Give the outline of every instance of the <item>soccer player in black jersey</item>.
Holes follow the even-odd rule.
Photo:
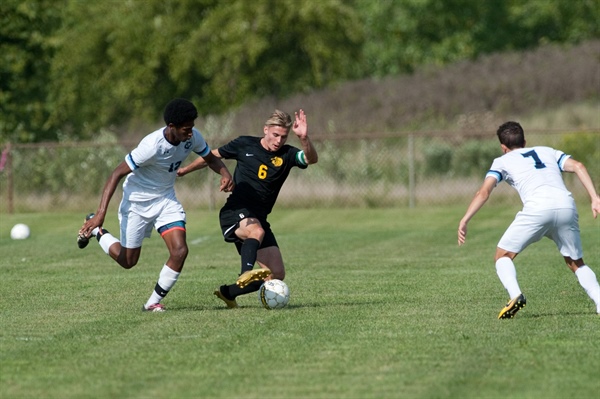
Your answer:
[[[230,308],[238,307],[235,297],[257,291],[265,279],[285,279],[285,269],[281,253],[267,218],[275,203],[280,190],[293,167],[304,169],[310,164],[317,163],[318,155],[308,136],[308,129],[305,112],[301,109],[295,113],[294,122],[289,114],[277,109],[265,123],[262,137],[242,136],[212,151],[216,157],[228,159],[235,159],[237,163],[234,173],[234,188],[220,212],[219,218],[225,241],[234,243],[241,257],[241,272],[235,284],[222,286],[213,293]],[[178,175],[182,176],[194,170],[207,166],[201,157],[191,164],[178,170]],[[301,149],[286,144],[290,130],[299,138]],[[253,271],[256,261],[261,265],[259,269]]]

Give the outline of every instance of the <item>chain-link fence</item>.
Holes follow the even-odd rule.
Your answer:
[[[493,159],[501,154],[499,144],[493,132],[478,135],[453,132],[420,132],[397,135],[342,136],[314,137],[313,141],[319,153],[319,162],[304,171],[294,168],[280,194],[276,207],[408,207],[431,206],[468,202],[473,197]],[[96,210],[104,183],[114,168],[137,143],[118,143],[25,144],[8,146],[3,149],[0,161],[0,212],[26,212],[68,210],[86,212]],[[526,132],[529,145],[546,145],[561,149],[585,163],[596,184],[600,184],[600,131],[591,130],[579,132],[565,131],[541,132]],[[176,189],[178,197],[186,208],[216,209],[222,205],[228,194],[218,192],[219,177],[209,169],[202,169],[177,180]],[[494,201],[507,201],[514,204],[519,204],[518,195],[504,183],[493,194]],[[574,175],[569,174],[564,176],[568,187],[576,197],[585,195],[585,191]],[[120,200],[120,192],[116,192],[110,207],[116,207]],[[235,161],[225,161],[232,172],[235,167]],[[299,145],[293,134],[288,142],[292,145]],[[214,149],[224,142],[209,142]]]

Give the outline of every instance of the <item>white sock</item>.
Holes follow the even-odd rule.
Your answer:
[[[102,235],[99,241],[99,244],[106,254],[109,254],[109,249],[112,245],[116,243],[120,243],[120,241],[109,233],[107,232]]]
[[[576,270],[575,274],[580,284],[584,289],[590,298],[593,300],[597,307],[597,313],[600,313],[600,286],[596,277],[595,273],[587,265],[583,265]]]
[[[502,257],[496,261],[496,268],[497,274],[501,282],[509,294],[510,300],[518,296],[522,293],[518,284],[516,270],[513,262],[510,258],[506,257]]]
[[[147,308],[151,305],[158,303],[162,300],[176,283],[180,274],[179,272],[176,272],[166,265],[164,265],[160,273],[158,281],[150,297],[144,306]]]

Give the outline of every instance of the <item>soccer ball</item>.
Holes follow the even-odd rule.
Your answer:
[[[260,303],[267,309],[279,309],[284,307],[288,304],[290,297],[289,288],[282,280],[272,279],[263,283],[258,292]]]
[[[24,224],[20,223],[12,227],[10,235],[13,240],[18,240],[27,239],[30,235],[30,230],[28,226]]]

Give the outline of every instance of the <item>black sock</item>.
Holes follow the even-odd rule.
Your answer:
[[[241,258],[241,275],[245,272],[253,269],[255,264],[260,243],[258,240],[251,238],[245,240],[242,245],[240,250]]]
[[[221,293],[226,299],[233,300],[236,298],[234,297],[232,297],[229,292],[229,287],[226,285],[222,285],[219,289]]]
[[[103,229],[100,229],[96,235],[96,238],[99,243],[101,237],[102,237],[103,234],[110,233],[107,230],[102,228]]]
[[[228,286],[224,286],[225,288],[221,291],[227,299],[234,299],[238,296],[258,291],[264,282],[263,280],[257,280],[259,281],[254,281],[245,287],[241,288],[234,284]]]

